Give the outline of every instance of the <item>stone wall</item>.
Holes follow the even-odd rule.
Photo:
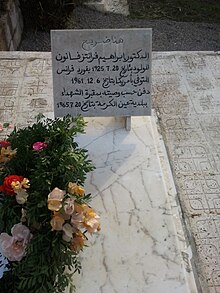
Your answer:
[[[12,51],[17,49],[20,43],[23,29],[23,19],[20,8],[20,5],[18,0],[8,0],[5,6],[5,10],[1,12],[0,19],[0,51]]]
[[[91,0],[86,4],[90,7],[103,12],[110,12],[119,14],[128,15],[129,14],[128,1],[126,0]]]

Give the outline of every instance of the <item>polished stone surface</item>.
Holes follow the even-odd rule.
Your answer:
[[[89,287],[91,292],[98,292],[107,293],[111,292],[130,293],[136,292],[163,293],[176,293],[197,292],[194,285],[194,280],[191,271],[189,247],[188,251],[179,219],[179,211],[174,198],[175,190],[172,186],[169,170],[165,170],[167,178],[165,178],[161,168],[158,152],[160,148],[160,156],[164,163],[163,168],[167,168],[167,159],[158,136],[154,118],[132,117],[132,128],[129,133],[124,128],[124,120],[112,118],[95,118],[89,120],[86,134],[79,137],[80,144],[89,150],[90,156],[96,166],[96,170],[90,174],[86,183],[86,187],[94,196],[93,203],[101,217],[102,230],[98,236],[93,236],[89,246],[82,255],[83,272],[77,281],[77,293],[87,292]],[[183,256],[188,260],[184,263]]]

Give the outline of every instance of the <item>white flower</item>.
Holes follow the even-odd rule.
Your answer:
[[[63,225],[62,231],[63,229],[63,235],[62,237],[64,241],[69,242],[70,242],[70,241],[72,238],[73,234],[75,231],[75,230],[70,224],[66,223],[67,224]]]
[[[25,189],[21,189],[17,191],[16,192],[16,200],[18,204],[23,204],[27,201],[28,195],[28,194]]]
[[[10,261],[20,261],[23,257],[25,254],[26,248],[32,237],[32,233],[31,235],[29,228],[24,225],[20,223],[16,224],[12,227],[11,232],[12,236],[11,236],[6,233],[1,233],[0,236],[0,243],[2,250],[4,256]]]

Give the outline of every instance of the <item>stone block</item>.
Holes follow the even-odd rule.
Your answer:
[[[104,0],[106,9],[107,11],[112,12],[118,14],[129,15],[129,10],[127,0]]]
[[[61,116],[69,114],[74,116],[79,115],[90,117],[121,116],[136,116],[151,115],[151,29],[108,29],[104,30],[82,30],[52,31],[51,35],[52,41],[52,54],[54,85],[55,116]]]
[[[104,1],[101,1],[97,2],[99,1],[96,1],[92,2],[85,3],[89,8],[102,12],[106,12],[105,6],[103,2]]]
[[[103,12],[110,12],[118,14],[129,15],[129,9],[128,5],[127,0],[113,0],[115,1],[109,0],[93,0],[93,1],[86,3],[86,5],[93,9]]]

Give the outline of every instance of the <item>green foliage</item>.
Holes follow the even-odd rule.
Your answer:
[[[71,251],[66,242],[62,240],[62,231],[52,231],[50,223],[51,217],[51,212],[47,206],[47,202],[48,194],[56,187],[62,189],[66,189],[69,182],[76,182],[83,186],[87,172],[95,169],[88,157],[87,151],[79,147],[74,138],[76,134],[84,132],[85,123],[82,118],[74,118],[67,116],[62,119],[57,119],[53,120],[49,119],[39,118],[38,122],[31,126],[19,130],[15,129],[8,138],[11,144],[11,148],[17,150],[16,156],[6,163],[0,174],[1,185],[6,176],[14,174],[28,178],[30,181],[29,195],[26,203],[22,205],[27,212],[25,225],[29,227],[33,236],[27,248],[26,255],[21,261],[15,262],[9,262],[9,271],[4,273],[3,277],[0,281],[0,292],[26,293],[58,293],[63,292],[66,287],[70,285],[70,291],[75,288],[71,282],[72,272],[80,272],[81,268],[77,252]],[[10,234],[10,231],[14,224],[19,223],[21,218],[21,206],[16,201],[14,196],[7,196],[3,193],[0,193],[0,230]],[[32,147],[36,141],[46,142],[47,146],[40,151],[34,151]],[[88,203],[90,199],[90,193],[81,197],[77,201],[79,204]]]
[[[65,23],[68,16],[73,10],[77,5],[81,5],[82,3],[88,1],[86,0],[30,0],[20,0],[21,9],[24,17],[25,25],[29,27],[33,27],[42,30],[55,29],[59,29],[64,28]]]

